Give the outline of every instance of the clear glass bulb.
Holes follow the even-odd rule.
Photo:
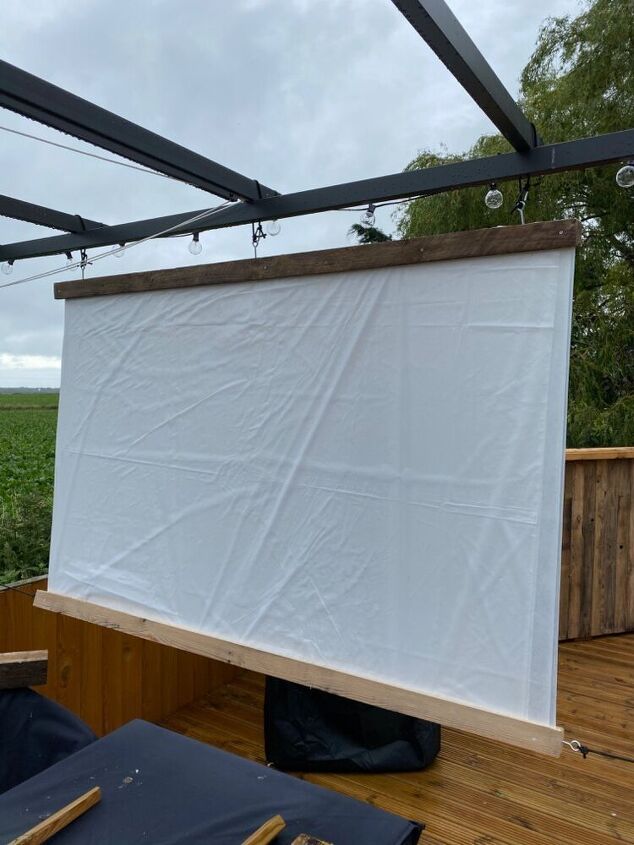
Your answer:
[[[368,226],[374,226],[376,220],[374,210],[374,206],[370,205],[363,214],[361,220],[362,224]]]
[[[281,229],[281,225],[278,220],[274,219],[267,223],[266,228],[267,233],[271,236],[276,236],[280,233]]]
[[[198,233],[193,235],[192,240],[189,244],[188,248],[190,253],[193,255],[199,255],[202,251],[202,245],[200,242]]]
[[[118,259],[124,258],[123,257],[125,253],[125,249],[124,251],[125,244],[121,243],[123,244],[119,244],[120,248],[115,252],[114,253],[114,257]]]
[[[503,205],[504,198],[502,193],[493,183],[485,196],[485,205],[490,209],[494,210],[499,208]]]
[[[10,275],[13,271],[13,263],[8,261],[2,263],[1,267],[3,274],[8,275]]]
[[[621,167],[616,174],[616,182],[619,187],[624,188],[630,188],[634,186],[634,164],[630,162]]]

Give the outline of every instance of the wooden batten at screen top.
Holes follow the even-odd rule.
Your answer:
[[[52,591],[37,591],[35,606],[193,653],[410,715],[553,756],[560,755],[563,730],[552,725],[540,724],[445,697],[426,694],[417,690],[356,674],[213,636],[208,633],[152,618],[152,612],[142,616],[56,592],[52,583]],[[322,275],[500,255],[575,248],[579,243],[581,228],[576,219],[447,234],[416,239],[176,269],[154,271],[55,284],[55,298],[72,299],[188,288]]]
[[[55,299],[67,299],[184,288],[220,284],[263,281],[273,279],[375,269],[488,256],[576,247],[581,244],[581,223],[576,220],[533,223],[519,226],[499,227],[429,236],[419,238],[276,256],[270,258],[248,259],[197,266],[143,272],[54,284]]]

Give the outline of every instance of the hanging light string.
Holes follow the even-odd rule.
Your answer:
[[[116,253],[121,254],[132,248],[136,247],[162,236],[168,235],[172,232],[183,228],[202,219],[212,216],[232,204],[231,200],[227,201],[218,206],[210,208],[182,222],[153,234],[133,243],[127,244],[120,244],[115,247],[91,257],[89,263],[93,263]],[[85,266],[85,257],[78,261],[72,262],[67,262],[64,266],[31,276],[0,284],[0,288],[10,287],[54,275]]]
[[[152,169],[140,166],[109,157],[90,152],[82,149],[50,140],[43,137],[15,129],[0,124],[0,130],[41,142],[48,145],[77,153],[84,156],[89,157],[145,173],[176,181],[180,181],[171,176]]]

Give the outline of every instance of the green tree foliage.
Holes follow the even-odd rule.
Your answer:
[[[392,236],[387,234],[377,227],[359,223],[353,223],[349,230],[348,234],[356,237],[360,244],[377,243],[392,240]]]
[[[568,443],[572,446],[625,445],[634,444],[634,189],[620,189],[615,182],[616,167],[612,166],[533,179],[526,211],[526,221],[578,217],[583,225],[583,245],[577,257],[571,355],[568,428]],[[542,26],[534,53],[521,75],[521,106],[538,128],[545,142],[555,142],[634,127],[634,0],[594,0],[576,17],[550,18]],[[404,237],[471,229],[520,221],[511,211],[518,194],[517,182],[498,185],[506,200],[499,211],[485,208],[483,188],[467,189],[412,201],[398,217],[398,232]],[[505,138],[484,135],[465,155],[449,155],[423,151],[408,166],[409,170],[510,151]]]

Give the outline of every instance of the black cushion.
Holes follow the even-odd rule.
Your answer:
[[[102,801],[55,836],[55,845],[233,845],[238,845],[271,816],[281,814],[288,825],[275,841],[275,845],[290,845],[302,831],[337,845],[416,845],[422,826],[367,804],[139,720],[128,724],[0,796],[0,843],[9,842],[30,828],[35,820],[63,806],[97,784],[102,790]]]
[[[30,689],[0,690],[0,793],[4,792],[93,742],[97,737],[84,722],[64,707]]]

